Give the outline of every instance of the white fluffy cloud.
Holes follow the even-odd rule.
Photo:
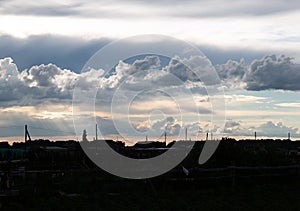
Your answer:
[[[139,122],[135,124],[135,129],[142,132],[146,132],[151,135],[159,134],[164,135],[165,131],[168,136],[176,136],[183,135],[186,128],[187,128],[188,132],[188,136],[194,138],[201,134],[205,132],[209,132],[209,126],[208,124],[203,128],[199,122],[195,122],[183,124],[175,118],[170,116],[164,119],[158,120],[151,122],[152,121],[147,121]]]
[[[239,121],[229,120],[225,122],[224,133],[229,135],[238,136],[247,136],[252,135],[253,127],[247,127],[243,126],[243,122]]]
[[[225,125],[224,133],[230,136],[253,136],[255,131],[256,131],[258,136],[267,137],[287,137],[288,132],[289,133],[294,137],[300,137],[299,133],[299,129],[294,127],[290,127],[285,125],[281,122],[277,122],[277,123],[270,121],[268,121],[260,125],[246,126],[244,121],[240,121],[228,120]]]
[[[119,86],[123,83],[122,88],[131,89],[139,89],[156,86],[156,88],[163,87],[186,86],[191,82],[195,88],[204,85],[214,85],[219,83],[212,65],[207,58],[199,56],[191,57],[187,59],[181,59],[178,57],[171,58],[166,67],[162,67],[160,57],[156,56],[147,56],[143,59],[136,60],[133,64],[128,64],[124,62],[120,61],[115,68],[115,72],[108,77],[104,78],[100,81],[100,87],[103,89],[113,89]],[[189,67],[194,68],[193,72]]]
[[[159,134],[163,134],[165,132],[169,135],[174,136],[178,136],[180,132],[181,128],[181,124],[177,122],[177,120],[175,118],[171,117],[167,117],[166,119],[158,121],[153,124],[151,129],[155,131],[155,132],[159,132]]]
[[[88,71],[78,74],[66,69],[62,69],[54,64],[44,64],[32,67],[23,71],[19,71],[17,66],[11,58],[0,59],[0,107],[5,108],[12,108],[10,111],[12,122],[19,122],[18,115],[12,115],[12,113],[18,113],[24,108],[44,107],[45,111],[39,109],[33,116],[34,109],[30,110],[31,119],[52,119],[56,117],[55,121],[60,118],[66,118],[59,113],[55,112],[51,112],[51,109],[62,104],[71,106],[74,88],[76,87],[81,90],[86,99],[90,99],[94,98],[93,91],[98,88],[97,102],[102,106],[100,110],[103,113],[110,113],[111,101],[114,93],[121,84],[124,92],[117,100],[121,102],[124,97],[129,96],[132,91],[137,91],[149,89],[153,91],[146,92],[138,102],[151,105],[147,111],[151,113],[152,110],[160,110],[159,103],[156,106],[153,101],[154,96],[158,103],[164,98],[168,103],[172,102],[172,97],[175,97],[177,101],[185,102],[188,106],[186,111],[184,106],[182,112],[192,112],[190,101],[186,102],[188,96],[186,92],[181,91],[186,88],[186,82],[191,83],[196,82],[195,77],[185,66],[179,65],[178,61],[173,60],[165,67],[161,67],[160,58],[156,56],[147,56],[143,59],[137,60],[131,64],[120,61],[117,65],[114,71],[110,75],[103,77],[104,71],[100,70],[90,69]],[[170,135],[174,136],[179,134],[181,129],[181,125],[176,119],[176,117],[169,117],[161,121],[157,121],[150,126],[153,133],[165,131]],[[105,133],[117,133],[109,116],[97,116],[107,125]],[[177,112],[177,104],[166,104],[166,113],[174,111],[172,114]],[[145,108],[141,114],[136,109],[134,114],[145,116]],[[124,111],[123,104],[116,104],[121,106],[117,112]],[[177,73],[181,71],[183,75],[174,75],[173,70]],[[201,83],[193,86],[196,87],[202,86]],[[137,126],[141,130],[144,126]],[[51,104],[52,108],[46,107]],[[189,99],[193,100],[192,95]],[[160,89],[159,93],[156,89]]]
[[[180,88],[189,88],[201,98],[206,97],[203,93],[203,88],[206,83],[200,81],[196,75],[174,58],[170,60],[166,67],[162,67],[160,58],[155,56],[147,56],[130,64],[120,61],[111,75],[102,78],[104,71],[91,69],[86,72],[78,74],[66,69],[62,69],[53,64],[34,66],[27,70],[19,71],[17,66],[11,58],[0,59],[0,107],[5,108],[17,107],[19,111],[25,106],[37,106],[51,104],[67,104],[71,105],[73,90],[76,84],[88,95],[90,90],[95,88],[96,83],[102,94],[98,96],[101,105],[106,106],[108,110],[103,109],[102,112],[110,112],[110,103],[115,90],[121,83],[125,91],[117,100],[121,101],[128,93],[150,88],[157,88],[162,89],[178,99],[185,93],[180,91]],[[276,89],[300,90],[298,81],[300,77],[300,67],[288,57],[268,56],[260,60],[255,60],[248,66],[243,62],[229,61],[225,64],[216,66],[216,70],[227,86],[241,88],[243,84],[245,89],[254,90]],[[176,136],[187,126],[190,134],[196,135],[210,131],[209,126],[204,126],[192,119],[187,122],[180,122],[178,116],[174,115],[171,104],[164,103],[164,109],[173,112],[167,113],[169,117],[150,123],[136,117],[134,127],[141,132],[149,130],[155,133],[162,133],[166,131],[169,135]],[[226,122],[225,129],[226,134],[243,136],[251,135],[255,129],[261,136],[284,136],[289,132],[296,137],[299,132],[297,128],[289,127],[281,123],[267,122],[259,126],[247,127],[241,122],[231,121]],[[158,102],[162,99],[163,92],[158,93],[148,92],[138,101],[146,108],[142,111],[160,110],[156,105],[154,99]],[[235,95],[236,101],[243,102],[265,102],[266,98],[243,95]],[[106,125],[107,133],[116,133],[116,129],[112,126],[112,122],[108,116],[99,116]],[[32,116],[33,119],[42,118],[49,119],[45,112]],[[297,107],[298,103],[288,104],[281,103],[276,106]],[[181,109],[186,116],[191,109],[190,115],[193,109],[188,106]],[[189,106],[193,103],[186,97],[181,99]],[[136,109],[135,114],[145,117],[143,112]],[[202,65],[210,70],[210,65],[203,61]],[[207,110],[203,110],[203,114],[212,114]],[[120,106],[119,111],[123,111],[124,107]],[[15,119],[19,115],[10,115]],[[212,80],[207,84],[215,84]],[[219,131],[215,127],[212,131]],[[139,109],[141,104],[136,104]]]
[[[265,136],[276,137],[287,137],[287,134],[290,132],[292,136],[300,137],[299,136],[298,132],[299,130],[298,128],[290,127],[289,127],[285,125],[281,122],[275,123],[271,121],[269,121],[255,128],[258,131],[259,135]]]
[[[0,102],[0,106],[4,107],[11,106],[34,105],[42,103],[48,100],[67,100],[70,102],[76,81],[80,81],[82,86],[83,84],[87,86],[81,88],[89,88],[90,79],[96,80],[104,73],[100,71],[92,70],[86,73],[78,74],[66,69],[62,69],[53,64],[34,66],[27,70],[19,72],[16,65],[11,58],[0,59]]]

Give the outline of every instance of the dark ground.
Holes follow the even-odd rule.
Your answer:
[[[104,172],[97,167],[84,155],[77,142],[62,142],[58,143],[40,140],[26,145],[22,144],[11,147],[4,145],[0,146],[1,179],[0,202],[0,210],[56,210],[189,210],[300,210],[300,162],[295,150],[299,149],[300,142],[282,141],[277,140],[245,141],[223,140],[212,158],[205,165],[201,166],[196,162],[204,143],[197,143],[191,153],[183,162],[170,172],[152,179],[136,180],[122,179]],[[69,150],[48,150],[46,146],[55,146],[64,147]],[[10,175],[12,183],[11,187],[7,188],[6,174]],[[8,196],[3,193],[16,190],[18,194],[15,196]],[[122,150],[125,154],[126,150],[118,142],[116,150]],[[182,169],[182,165],[190,171],[189,175],[185,175]],[[130,149],[130,154],[135,156],[135,149]],[[13,160],[19,161],[13,164]]]
[[[153,182],[149,181],[135,181],[128,185],[114,185],[105,188],[101,181],[93,183],[85,182],[79,180],[70,182],[69,187],[61,187],[62,194],[58,193],[56,188],[43,189],[47,194],[43,193],[34,196],[30,194],[31,191],[24,192],[24,194],[14,199],[1,200],[2,206],[1,210],[84,210],[300,210],[300,181],[287,181],[280,183],[259,184],[245,185],[237,185],[234,187],[223,186],[207,188],[195,187],[188,187],[180,189],[168,188],[164,190]],[[78,186],[85,184],[84,190],[78,191]],[[79,193],[78,195],[73,193]]]

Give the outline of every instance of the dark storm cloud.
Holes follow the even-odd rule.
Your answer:
[[[98,50],[106,44],[109,43],[109,40],[104,38],[103,39],[87,40],[71,37],[52,35],[48,35],[30,36],[24,39],[18,38],[13,37],[8,35],[0,35],[0,58],[11,57],[18,66],[20,71],[33,66],[43,64],[53,63],[60,67],[70,69],[78,73],[90,57]]]
[[[294,62],[292,57],[270,55],[272,56],[266,56],[261,59],[256,59],[252,61],[250,65],[246,65],[243,59],[239,62],[231,60],[228,61],[224,64],[215,66],[217,71],[225,86],[233,88],[242,87],[247,90],[252,90],[257,91],[274,89],[272,90],[282,90],[299,91],[300,89],[299,78],[300,80],[300,65]]]
[[[244,80],[246,83],[246,89],[260,91],[258,90],[275,89],[290,90],[294,91],[296,90],[300,90],[300,82],[299,84],[300,76],[300,65],[293,63],[292,58],[288,57],[282,56],[278,58],[274,56],[267,56],[260,60],[253,61],[245,75]]]
[[[227,47],[227,48],[216,46],[199,44],[198,48],[209,58],[213,65],[224,64],[228,62],[230,60],[239,61],[242,59],[244,60],[245,64],[250,64],[253,60],[264,57],[264,56],[275,52],[270,52],[268,49],[264,50],[259,50],[248,48],[242,48],[238,47],[232,48]]]

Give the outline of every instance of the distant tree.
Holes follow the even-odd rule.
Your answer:
[[[85,129],[83,130],[82,141],[88,141],[87,137],[87,133]]]

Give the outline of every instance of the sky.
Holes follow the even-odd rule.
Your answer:
[[[114,0],[110,1],[48,0],[41,2],[30,0],[25,3],[19,0],[0,0],[0,140],[22,139],[24,124],[28,124],[32,137],[69,138],[77,138],[80,132],[74,130],[73,117],[74,89],[93,90],[96,83],[99,91],[96,102],[96,111],[92,114],[82,113],[102,124],[100,130],[104,137],[118,138],[128,140],[134,136],[158,138],[166,131],[170,137],[182,136],[182,131],[187,127],[191,138],[204,138],[207,131],[217,135],[242,138],[252,137],[256,130],[259,137],[286,138],[289,131],[294,139],[300,139],[299,109],[300,105],[299,89],[300,71],[300,25],[299,18],[300,2],[295,0],[287,2],[282,0],[266,1],[225,0],[197,1],[174,1]],[[124,38],[145,34],[156,34],[173,37],[196,46],[206,57],[199,57],[198,62],[209,60],[209,68],[216,72],[222,85],[223,94],[214,93],[210,96],[204,91],[209,85],[199,82],[186,68],[179,64],[181,60],[174,57],[166,61],[161,57],[149,55],[126,61],[116,61],[112,74],[104,76],[101,67],[82,71],[89,59],[99,50],[110,43]],[[117,106],[113,114],[110,109],[114,93],[119,90],[117,85],[127,84],[120,93],[130,96],[133,88],[143,90],[150,84],[160,88],[161,92],[147,91],[131,102],[130,119],[135,133],[124,130],[121,135],[112,121],[113,116],[119,120],[124,118],[124,106]],[[211,116],[221,117],[220,111],[211,109],[212,98],[226,100],[226,120],[223,127],[211,124]],[[194,118],[195,112],[185,103],[186,110],[176,110],[174,98],[179,101],[183,100],[193,102],[193,109],[197,108],[200,119]],[[188,90],[192,93],[188,100],[185,95],[177,90]],[[88,128],[88,138],[92,139],[95,133]],[[118,105],[125,105],[120,96]],[[178,113],[185,117],[185,121],[179,118]],[[176,75],[172,79],[164,74]],[[173,84],[177,79],[183,83]],[[126,128],[120,120],[121,128]]]

